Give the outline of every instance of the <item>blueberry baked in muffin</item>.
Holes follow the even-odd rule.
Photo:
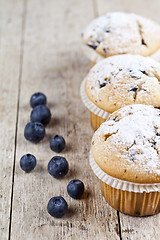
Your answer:
[[[144,57],[139,55],[123,54],[109,57],[99,62],[90,70],[83,83],[83,89],[85,93],[87,98],[95,107],[95,112],[85,103],[91,113],[91,123],[93,128],[96,129],[100,126],[101,123],[106,120],[96,114],[96,110],[100,109],[102,114],[104,112],[112,113],[117,110],[127,105],[136,104],[141,104],[152,105],[155,107],[160,107],[160,63],[156,61],[150,57]]]
[[[136,104],[138,105],[131,105],[120,109],[111,114],[106,122],[104,122],[94,134],[91,145],[93,158],[99,169],[95,171],[96,175],[101,179],[104,178],[101,182],[102,193],[109,204],[116,209],[124,213],[132,215],[151,215],[160,212],[160,110],[148,105]]]
[[[153,21],[148,18],[137,15],[138,14],[119,12],[110,12],[103,16],[98,17],[89,23],[82,33],[82,40],[84,44],[85,48],[85,52],[91,61],[96,62],[104,58],[115,55],[122,54],[138,54],[144,56],[150,56],[156,52],[160,49],[160,25]]]

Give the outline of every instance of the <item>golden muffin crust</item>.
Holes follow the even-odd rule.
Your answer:
[[[148,56],[152,54],[157,51],[160,47],[160,25],[149,19],[132,13],[114,12],[110,12],[103,16],[101,16],[95,19],[86,27],[82,33],[82,39],[85,44],[86,45],[91,48],[101,56],[106,57],[114,55],[131,53],[132,54],[138,54],[144,56]]]
[[[89,99],[96,105],[100,108],[107,112],[111,113],[115,111],[124,106],[134,104],[141,104],[152,105],[156,107],[160,107],[160,64],[156,61],[149,57],[145,57],[137,55],[124,54],[110,57],[103,60],[96,64],[90,71],[86,78],[85,87],[86,93]]]
[[[137,183],[160,183],[160,110],[148,105],[136,104],[138,105],[133,105],[127,106],[111,114],[108,120],[102,124],[99,128],[94,134],[91,145],[93,155],[94,159],[101,169],[108,174],[114,177],[119,179]]]

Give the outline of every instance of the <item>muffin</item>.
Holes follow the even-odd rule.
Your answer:
[[[95,65],[90,71],[87,76],[84,80],[81,87],[81,93],[82,99],[84,103],[91,113],[91,125],[95,131],[100,125],[100,124],[106,120],[109,114],[127,105],[136,104],[141,104],[152,105],[155,107],[160,107],[160,63],[149,57],[145,57],[138,55],[123,54],[125,55],[118,55],[106,58]]]
[[[101,186],[102,192],[107,202],[114,208],[120,212],[135,216],[140,216],[153,215],[160,212],[160,134],[160,110],[148,105],[136,104],[138,105],[133,105],[127,106],[116,111],[110,115],[107,121],[103,123],[95,133],[92,139],[91,148],[92,154],[90,158],[91,165],[95,173],[101,180]]]
[[[104,58],[115,55],[124,54],[136,54],[144,56],[151,56],[160,49],[160,25],[153,21],[145,17],[140,16],[132,13],[114,12],[110,12],[103,16],[101,16],[95,19],[86,27],[82,33],[82,39],[85,52],[89,59],[94,63],[95,63]]]

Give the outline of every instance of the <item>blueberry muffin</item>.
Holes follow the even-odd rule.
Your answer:
[[[142,216],[147,215],[152,215],[160,211],[160,192],[154,190],[155,184],[160,184],[160,110],[148,105],[136,104],[138,105],[133,105],[127,106],[116,111],[110,115],[107,121],[103,123],[95,133],[92,139],[91,147],[94,160],[103,172],[119,181],[119,187],[114,188],[111,184],[107,184],[102,181],[101,183],[102,191],[107,202],[116,209],[124,213],[132,215],[138,215]],[[139,184],[135,192],[129,190],[125,191],[121,190],[123,185],[127,183],[131,183],[136,186]],[[152,190],[148,193],[139,191],[142,184],[145,190],[149,184]]]
[[[103,16],[101,16],[95,19],[86,27],[82,33],[82,40],[85,46],[85,51],[87,55],[91,61],[96,62],[101,59],[114,55],[125,54],[138,54],[144,56],[149,56],[153,54],[160,49],[160,25],[153,21],[145,17],[140,16],[132,13],[114,12],[110,12]]]
[[[152,105],[155,107],[160,107],[160,63],[149,57],[145,57],[138,55],[123,54],[125,55],[118,55],[106,58],[95,65],[90,71],[85,79],[85,91],[88,98],[94,105],[102,110],[102,111],[111,113],[127,105],[136,104],[141,104]],[[104,123],[105,119],[101,119],[101,116],[97,116],[94,112],[91,111],[91,123],[93,128],[96,129],[100,126],[96,123],[99,121],[99,117]]]

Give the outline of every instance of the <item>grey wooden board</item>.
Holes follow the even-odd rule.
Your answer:
[[[89,113],[83,105],[80,98],[79,93],[80,82],[84,77],[89,69],[90,64],[82,52],[80,34],[85,25],[94,17],[93,5],[91,1],[71,0],[67,1],[37,0],[33,1],[29,0],[26,5],[26,17],[24,33],[23,61],[20,94],[20,106],[18,118],[18,130],[13,197],[13,203],[11,225],[11,239],[101,239],[119,239],[117,212],[106,204],[101,195],[100,186],[99,182],[90,169],[88,162],[88,156],[90,145],[90,140],[93,133],[89,124]],[[48,104],[51,109],[53,117],[50,125],[46,128],[47,134],[46,138],[40,143],[35,145],[28,142],[24,139],[23,134],[24,126],[29,120],[30,111],[29,102],[31,94],[38,90],[45,92],[48,98]],[[47,165],[51,157],[55,155],[49,148],[49,141],[53,134],[60,134],[65,137],[67,144],[67,149],[61,155],[68,159],[70,167],[70,172],[63,180],[57,180],[51,177],[47,171]],[[55,219],[48,215],[46,208],[48,200],[55,195],[61,195],[65,197],[69,205],[69,212],[63,219]],[[86,192],[83,199],[78,201],[71,199],[68,195],[66,189],[67,183],[74,178],[79,178],[83,180],[86,188]],[[19,166],[19,160],[22,155],[29,152],[33,154],[37,157],[37,167],[32,173],[28,174],[23,173]]]
[[[22,16],[23,10],[23,3],[17,0],[14,1],[10,0],[0,0],[0,91],[1,89],[0,96],[0,152],[1,150],[0,159],[0,239],[8,239],[9,228],[10,220],[10,209],[11,203],[13,168],[14,162],[15,146],[16,134],[17,112],[18,95],[19,83],[19,78],[21,59],[20,53],[21,49]]]
[[[0,144],[1,152],[0,161],[1,165],[0,172],[0,229],[1,239],[90,239],[120,239],[117,212],[107,205],[101,194],[99,182],[88,165],[88,154],[90,146],[90,140],[93,133],[89,124],[89,113],[83,105],[79,95],[80,82],[88,72],[90,63],[86,58],[81,48],[80,32],[92,18],[110,11],[122,11],[133,12],[150,17],[160,22],[159,15],[160,1],[140,0],[131,1],[125,0],[87,0],[60,0],[23,0],[0,0],[0,104],[1,112],[0,116],[1,126],[0,130],[1,136]],[[24,126],[29,120],[30,111],[29,100],[32,93],[39,90],[46,93],[48,100],[48,104],[52,112],[52,121],[46,129],[47,135],[41,143],[35,145],[26,141],[23,136]],[[120,213],[121,239],[159,239],[159,215],[145,218],[135,218]],[[56,180],[47,173],[47,165],[51,157],[55,155],[49,148],[49,141],[52,135],[59,133],[65,137],[67,144],[67,148],[61,155],[68,159],[70,167],[69,173],[63,180]],[[48,215],[46,208],[48,200],[54,195],[61,195],[65,197],[69,205],[69,211],[63,219],[55,219]],[[67,194],[66,188],[68,181],[74,178],[79,178],[84,181],[86,188],[84,198],[78,201],[70,198]],[[35,155],[38,163],[36,169],[29,174],[25,174],[19,167],[19,160],[22,155],[29,152]],[[15,181],[12,189],[12,180]]]

